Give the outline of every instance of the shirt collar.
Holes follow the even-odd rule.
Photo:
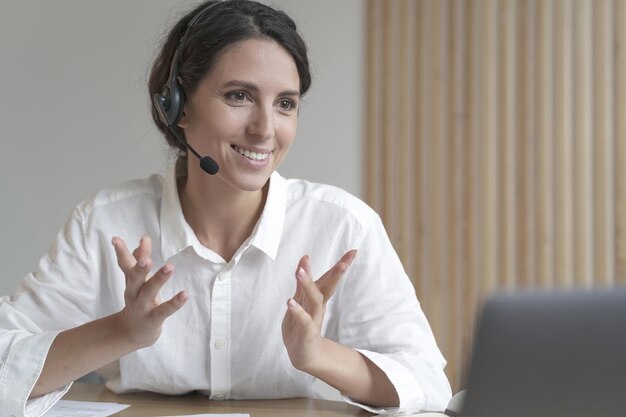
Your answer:
[[[175,165],[173,165],[167,172],[164,178],[160,217],[161,229],[161,247],[163,260],[166,261],[172,256],[182,251],[189,246],[194,246],[194,242],[197,241],[195,234],[185,219],[182,210],[179,198],[177,183],[177,177]]]
[[[164,262],[174,255],[181,252],[191,245],[201,254],[207,250],[202,247],[190,226],[186,221],[183,214],[178,192],[176,170],[173,165],[164,176],[160,218],[161,226],[161,249]],[[270,177],[269,188],[264,209],[252,233],[250,244],[262,251],[274,261],[278,250],[285,220],[286,198],[286,180],[275,171]]]
[[[285,221],[286,201],[286,180],[278,172],[274,171],[270,177],[269,188],[264,209],[256,226],[252,234],[251,244],[268,255],[273,260],[275,260],[282,235]]]

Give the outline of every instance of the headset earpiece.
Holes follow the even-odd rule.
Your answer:
[[[180,86],[175,76],[173,80],[168,80],[168,82],[163,88],[160,94],[155,94],[153,97],[153,103],[157,111],[160,120],[169,127],[174,127],[178,125],[183,112],[185,101],[185,96],[184,91]]]
[[[178,132],[178,124],[182,116],[185,104],[185,94],[184,89],[178,79],[178,68],[181,51],[192,27],[196,22],[200,18],[214,7],[221,3],[220,1],[215,1],[196,14],[190,21],[187,26],[185,33],[179,41],[173,56],[167,81],[160,93],[155,93],[152,98],[153,104],[157,112],[159,118],[168,128],[180,143],[200,160],[200,165],[202,169],[210,175],[214,175],[218,172],[219,168],[218,164],[209,156],[201,156]]]
[[[153,99],[153,103],[159,116],[159,119],[171,129],[177,126],[181,118],[185,103],[185,95],[184,90],[178,79],[179,62],[182,49],[193,25],[203,16],[216,6],[222,2],[216,0],[200,11],[192,18],[188,24],[184,34],[179,41],[172,59],[168,80],[162,89],[160,94],[154,94]]]

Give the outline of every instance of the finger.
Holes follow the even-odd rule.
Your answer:
[[[167,263],[162,267],[149,279],[141,286],[138,296],[138,301],[146,304],[147,305],[152,303],[159,298],[159,293],[165,283],[169,280],[173,273],[174,269],[171,264]]]
[[[152,268],[152,259],[139,258],[135,266],[125,274],[126,278],[126,291],[125,293],[127,301],[136,299],[144,284],[148,279],[148,275]]]
[[[160,322],[162,322],[177,311],[184,306],[188,298],[188,293],[185,291],[181,291],[169,300],[162,303],[153,310],[151,314],[151,317]]]
[[[303,295],[302,286],[296,278],[296,289],[293,298],[296,302],[300,303],[304,300],[302,300]],[[308,255],[304,255],[300,260],[296,269],[295,275],[297,276],[297,272],[300,268],[304,268],[306,264],[308,261]]]
[[[120,268],[124,273],[131,270],[136,264],[136,260],[133,256],[129,251],[125,242],[121,238],[117,237],[113,237],[112,242],[116,255],[117,261]]]
[[[287,304],[288,308],[286,314],[287,324],[288,324],[287,328],[290,329],[294,327],[294,325],[306,329],[313,325],[313,320],[310,314],[298,303],[292,298],[288,300]]]
[[[111,242],[115,248],[118,264],[125,276],[126,281],[125,300],[128,302],[135,299],[149,272],[152,267],[152,260],[148,257],[141,257],[137,259],[130,253],[126,244],[120,237],[114,237]]]
[[[139,245],[133,252],[133,255],[137,261],[142,258],[151,258],[152,246],[151,238],[146,235],[141,237]]]
[[[296,273],[296,278],[301,287],[302,295],[303,300],[300,305],[314,318],[318,317],[323,308],[324,298],[318,287],[304,268],[300,268]]]
[[[357,250],[350,250],[343,255],[335,265],[322,276],[315,283],[322,295],[325,303],[332,297],[339,282],[353,261],[356,255]]]

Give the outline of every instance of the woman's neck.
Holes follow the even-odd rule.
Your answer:
[[[194,181],[188,177],[180,177],[178,187],[181,205],[184,217],[193,230],[201,244],[215,252],[228,262],[243,243],[251,234],[262,212],[266,198],[268,185],[257,191],[248,191],[238,190],[215,178],[202,179],[198,181]]]

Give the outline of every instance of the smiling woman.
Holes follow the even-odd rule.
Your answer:
[[[178,126],[182,128],[189,143],[203,155],[211,155],[220,167],[220,171],[214,178],[202,174],[195,163],[187,166],[189,173],[186,186],[204,188],[213,186],[214,191],[203,193],[204,196],[215,195],[225,196],[239,190],[253,191],[262,189],[271,174],[282,162],[295,139],[297,124],[297,113],[300,96],[300,79],[294,59],[281,45],[274,41],[259,39],[250,39],[237,42],[227,49],[190,96]],[[189,183],[195,180],[202,181],[197,185]],[[249,235],[251,231],[247,229],[244,234]]]
[[[283,12],[251,0],[207,1],[186,14],[170,31],[154,64],[149,84],[154,120],[170,145],[178,149],[178,159],[167,173],[106,188],[78,205],[37,271],[25,278],[16,296],[0,300],[0,350],[4,381],[11,381],[10,386],[0,386],[1,414],[40,415],[64,394],[73,380],[96,369],[114,392],[141,390],[172,394],[200,391],[214,399],[282,398],[312,396],[316,378],[340,390],[346,401],[376,412],[443,410],[450,397],[450,387],[443,371],[445,363],[408,279],[377,214],[359,199],[336,187],[282,177],[277,170],[295,139],[300,104],[311,83],[306,47],[292,19]],[[205,170],[186,151],[191,148],[211,157],[219,169]],[[125,242],[140,242],[131,253]],[[23,387],[16,396],[14,386]]]

